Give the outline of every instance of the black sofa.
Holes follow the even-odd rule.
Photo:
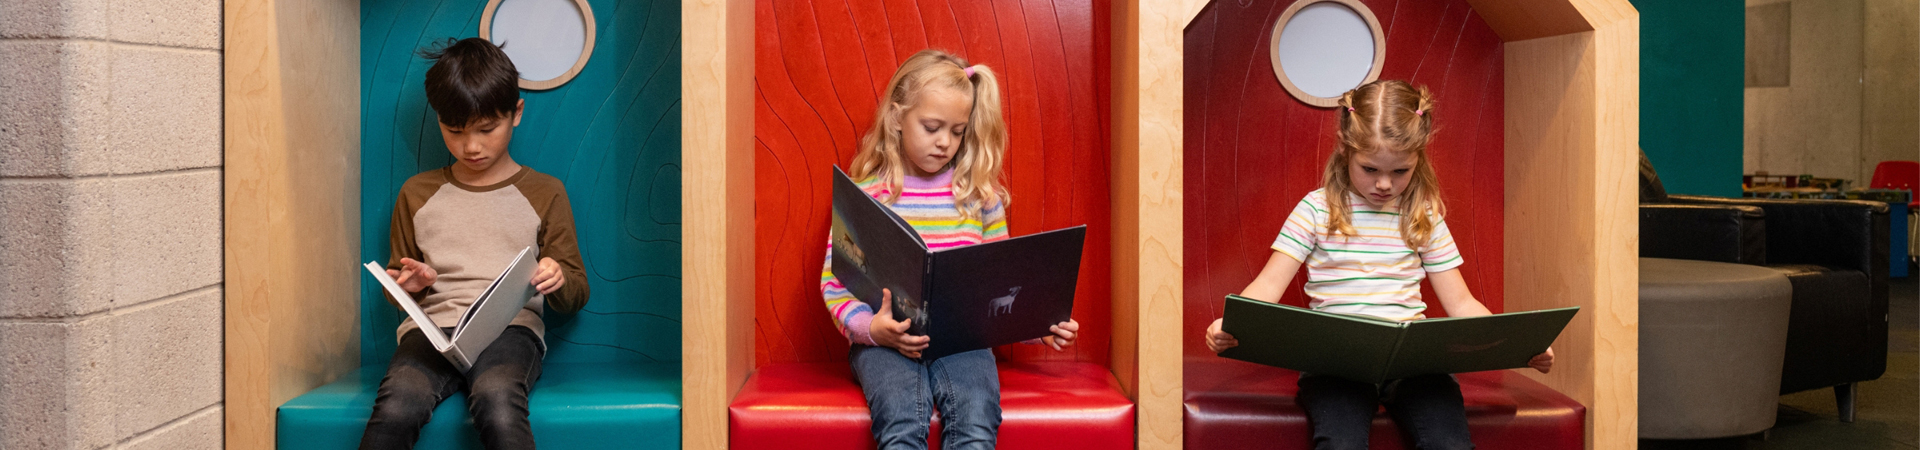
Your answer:
[[[1888,209],[1884,203],[1870,201],[1750,199],[1667,194],[1643,153],[1641,157],[1640,256],[1760,265],[1781,272],[1791,281],[1793,293],[1781,387],[1781,394],[1833,387],[1842,422],[1853,422],[1853,383],[1876,379],[1885,372],[1888,347],[1888,287],[1890,243]]]

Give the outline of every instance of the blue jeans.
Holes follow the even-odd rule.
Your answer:
[[[463,389],[468,391],[468,409],[486,449],[535,449],[528,416],[528,395],[542,368],[543,351],[535,334],[524,326],[510,326],[476,358],[468,373],[464,374],[436,350],[420,330],[409,331],[401,340],[378,393],[360,445],[361,449],[412,449],[437,404]]]
[[[943,422],[942,448],[948,450],[990,450],[994,448],[997,431],[1001,421],[1000,389],[994,357],[989,349],[958,353],[929,362],[905,357],[893,348],[856,345],[850,351],[850,364],[867,400],[872,420],[872,433],[880,450],[926,449],[933,408],[938,408]]]
[[[1378,385],[1338,377],[1303,373],[1298,383],[1297,400],[1309,417],[1314,449],[1367,449],[1373,416],[1382,403],[1413,449],[1472,449],[1462,398],[1458,384],[1451,375],[1423,375],[1388,381]]]

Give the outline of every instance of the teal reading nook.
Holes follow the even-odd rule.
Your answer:
[[[680,350],[680,7],[674,0],[589,0],[596,29],[591,58],[574,78],[553,90],[521,91],[527,108],[509,149],[515,161],[563,180],[570,198],[592,296],[583,311],[570,315],[548,312],[545,367],[530,396],[532,426],[540,448],[679,448],[681,415]],[[448,165],[451,160],[423,94],[422,81],[430,63],[416,56],[417,49],[439,40],[477,36],[487,2],[444,0],[364,0],[361,4],[361,261],[387,262],[389,223],[399,185],[415,173]],[[349,449],[357,446],[381,379],[396,346],[395,329],[405,316],[381,297],[380,286],[364,273],[359,295],[361,368],[278,407],[276,442],[279,449]],[[422,433],[417,449],[480,448],[461,393],[444,401]]]

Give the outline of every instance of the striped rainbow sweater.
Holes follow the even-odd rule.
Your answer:
[[[900,197],[889,207],[917,231],[931,251],[1007,239],[1009,235],[1002,205],[994,205],[982,211],[979,219],[963,219],[955,204],[952,188],[952,170],[948,169],[931,177],[905,176]],[[834,318],[839,331],[853,343],[874,345],[868,329],[874,312],[866,303],[856,300],[831,272],[832,247],[829,241],[821,275],[821,290],[828,310]],[[883,200],[890,192],[876,176],[856,183],[870,195]]]

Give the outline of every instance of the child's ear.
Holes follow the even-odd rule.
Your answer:
[[[902,132],[902,127],[901,122],[903,118],[904,106],[898,103],[889,102],[885,112],[887,116],[885,121],[889,124],[891,132],[898,134]]]
[[[512,126],[517,127],[520,123],[522,118],[522,114],[524,110],[524,99],[516,100],[516,105],[513,114]]]

